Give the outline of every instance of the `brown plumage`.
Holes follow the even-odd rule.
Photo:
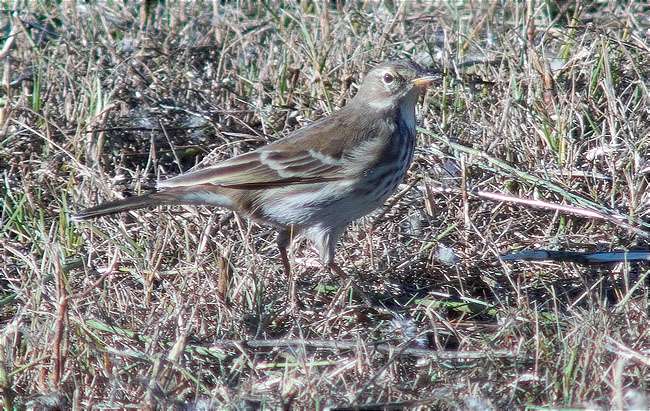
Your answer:
[[[74,218],[81,220],[155,205],[192,204],[214,205],[228,208],[276,227],[279,233],[278,244],[285,272],[291,275],[286,250],[292,236],[303,234],[316,245],[324,263],[339,275],[345,275],[333,260],[337,240],[350,222],[379,207],[401,182],[412,160],[415,141],[415,106],[418,97],[438,77],[409,61],[395,61],[381,64],[369,72],[352,101],[333,115],[302,128],[284,138],[253,151],[224,161],[219,164],[168,179],[159,183],[157,192],[107,203],[80,212]],[[291,287],[292,300],[296,297]]]

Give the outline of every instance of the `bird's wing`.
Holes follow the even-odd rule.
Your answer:
[[[394,130],[393,122],[378,121],[371,115],[350,110],[346,107],[333,115],[300,129],[288,136],[251,152],[234,157],[216,165],[177,176],[159,183],[159,188],[190,186],[201,184],[209,184],[238,189],[260,189],[299,184],[309,184],[353,178],[363,173],[380,158],[384,145],[381,140],[389,139]]]
[[[163,188],[209,184],[238,189],[263,189],[291,185],[316,183],[346,179],[351,177],[354,170],[344,165],[349,147],[339,142],[347,140],[342,133],[350,132],[349,128],[339,127],[336,118],[330,117],[299,130],[287,137],[248,153],[231,158],[216,165],[177,176],[159,183],[158,187]]]
[[[276,146],[265,146],[258,150],[235,157],[220,163],[220,164],[177,176],[159,183],[159,188],[212,184],[230,188],[249,189],[260,189],[297,184],[306,184],[337,180],[345,178],[341,165],[341,160],[330,157],[313,150],[308,150],[295,147],[290,149],[282,145]]]

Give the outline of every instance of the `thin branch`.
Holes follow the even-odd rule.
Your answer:
[[[494,168],[489,169],[507,176],[516,178],[520,180],[543,187],[561,196],[571,202],[587,208],[593,212],[597,212],[603,219],[631,230],[637,234],[644,237],[650,237],[650,233],[635,227],[625,221],[632,220],[629,216],[616,213],[600,204],[570,192],[556,184],[544,179],[522,171],[506,163],[505,161],[497,159],[480,150],[450,141],[446,138],[426,129],[418,128],[418,132],[431,137],[447,145],[451,148],[476,157],[482,159]],[[636,219],[634,223],[645,228],[650,228],[650,224]]]
[[[646,238],[650,238],[650,232],[635,227],[623,220],[619,217],[606,214],[602,212],[582,207],[562,205],[539,200],[535,200],[520,198],[508,195],[483,191],[478,191],[473,193],[479,197],[497,201],[508,202],[528,205],[532,207],[553,210],[584,217],[604,220],[633,232],[637,235]]]

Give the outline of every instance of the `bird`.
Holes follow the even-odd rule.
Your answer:
[[[251,151],[210,166],[157,182],[156,191],[105,203],[81,211],[72,218],[79,221],[122,212],[161,205],[205,205],[226,208],[265,224],[273,226],[277,231],[277,245],[284,272],[289,281],[289,293],[292,304],[296,301],[295,282],[286,250],[294,238],[301,234],[314,244],[324,265],[343,280],[348,279],[346,273],[335,261],[336,244],[348,225],[383,205],[403,180],[413,159],[416,136],[415,108],[420,96],[434,83],[442,79],[441,71],[427,70],[410,59],[385,61],[371,69],[361,83],[355,96],[344,106],[329,116],[301,128],[284,137]],[[350,281],[355,290],[363,293]]]

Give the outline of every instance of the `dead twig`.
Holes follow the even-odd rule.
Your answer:
[[[478,191],[474,193],[479,197],[497,201],[501,201],[528,205],[537,208],[548,209],[589,218],[601,219],[609,222],[613,224],[624,228],[644,238],[650,238],[650,232],[635,227],[623,220],[621,216],[615,216],[606,214],[602,212],[589,209],[582,207],[561,205],[545,201],[520,198],[508,195],[483,191]]]

